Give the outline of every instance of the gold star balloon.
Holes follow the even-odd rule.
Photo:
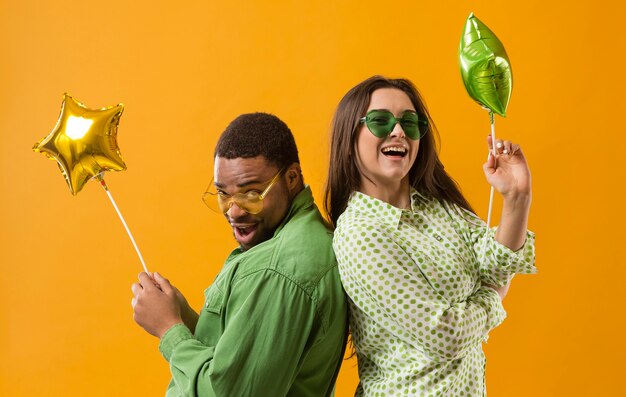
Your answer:
[[[90,109],[66,93],[64,96],[60,115],[55,127],[50,134],[34,145],[33,150],[39,152],[56,161],[69,187],[71,194],[76,195],[82,189],[89,179],[105,171],[119,171],[127,169],[122,159],[116,139],[119,121],[123,111],[123,104],[99,109]]]

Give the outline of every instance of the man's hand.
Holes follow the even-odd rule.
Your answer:
[[[134,312],[134,320],[149,333],[159,338],[169,329],[175,324],[182,323],[181,312],[176,293],[177,290],[164,278],[157,273],[154,274],[154,280],[146,273],[142,271],[139,275],[139,283],[134,283],[131,288],[134,295],[132,301],[132,305]]]
[[[193,310],[184,296],[175,286],[172,286],[175,292],[176,298],[179,304],[180,311],[182,320],[189,329],[193,334],[195,332],[195,328],[199,317],[198,313]],[[155,281],[163,279],[158,273],[155,273]]]

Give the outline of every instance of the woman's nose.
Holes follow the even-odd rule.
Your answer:
[[[406,136],[404,131],[401,126],[400,122],[396,122],[393,129],[390,134],[390,136],[394,137],[403,138]]]

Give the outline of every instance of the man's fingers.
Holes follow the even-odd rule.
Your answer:
[[[141,292],[143,288],[142,287],[139,283],[133,283],[131,287],[131,290],[134,296],[136,296]]]
[[[142,288],[147,290],[158,289],[158,288],[155,284],[154,280],[146,273],[145,272],[141,272],[138,276],[141,286]]]
[[[169,294],[169,293],[174,292],[174,287],[170,284],[169,280],[160,275],[157,271],[154,274],[154,278],[155,282],[159,285],[162,291]]]

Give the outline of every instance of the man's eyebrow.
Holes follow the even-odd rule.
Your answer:
[[[239,184],[236,186],[239,188],[243,188],[252,185],[256,184],[260,184],[264,181],[252,180],[251,181],[247,181]],[[221,183],[216,182],[214,183],[215,187],[222,189],[226,187],[227,186]]]

